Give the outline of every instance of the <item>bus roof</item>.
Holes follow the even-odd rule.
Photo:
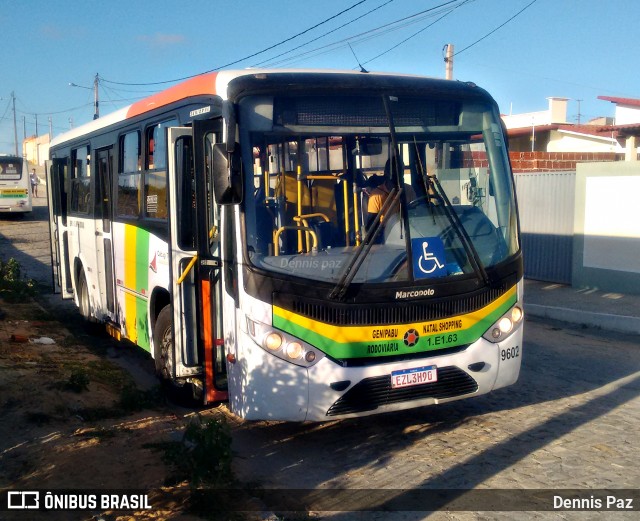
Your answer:
[[[50,144],[52,148],[79,137],[127,120],[178,101],[194,96],[211,95],[226,99],[228,93],[227,88],[230,82],[239,77],[248,76],[268,75],[271,77],[280,75],[301,74],[333,75],[341,74],[354,76],[410,78],[428,79],[436,81],[446,81],[422,76],[393,73],[365,73],[352,70],[308,69],[246,69],[242,70],[228,70],[217,72],[212,72],[199,75],[177,84],[134,103],[62,134],[53,139]]]

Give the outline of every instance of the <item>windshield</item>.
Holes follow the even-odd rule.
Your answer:
[[[339,284],[349,275],[349,283],[379,283],[453,277],[481,273],[517,252],[515,203],[506,150],[498,116],[492,104],[416,98],[390,97],[387,111],[382,96],[333,98],[308,96],[291,98],[247,97],[240,103],[240,124],[246,187],[244,208],[248,259],[256,267],[279,274]]]

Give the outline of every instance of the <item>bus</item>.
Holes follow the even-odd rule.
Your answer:
[[[477,396],[511,384],[518,378],[522,356],[523,270],[516,201],[505,132],[496,103],[486,91],[471,83],[404,75],[346,71],[249,69],[201,74],[53,139],[48,167],[54,278],[63,298],[73,298],[85,320],[103,323],[114,337],[128,340],[150,353],[161,380],[186,389],[206,405],[226,401],[232,413],[247,420],[323,421],[394,411]],[[387,187],[377,212],[371,210],[374,190]]]
[[[23,214],[32,211],[32,199],[27,161],[21,157],[10,155],[0,154],[0,212],[15,213]]]

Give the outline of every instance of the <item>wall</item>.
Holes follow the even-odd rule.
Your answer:
[[[607,152],[614,152],[623,153],[624,151],[615,139],[605,138],[567,131],[551,131],[551,135],[547,148],[547,152],[560,152],[569,150],[573,152],[594,152],[598,153]]]
[[[593,287],[608,291],[640,294],[640,222],[638,210],[640,193],[640,164],[635,162],[579,164],[577,168],[575,198],[572,284],[576,287]]]
[[[554,97],[548,97],[548,109],[544,111],[504,115],[501,116],[508,129],[521,128],[544,125],[555,123],[566,123],[567,105],[568,98]]]
[[[623,159],[623,154],[618,154],[610,152],[599,153],[589,152],[510,152],[509,154],[514,172],[549,171],[560,171],[575,170],[578,163],[592,161],[600,162],[605,161],[614,161]]]
[[[615,124],[618,125],[631,124],[640,122],[640,107],[634,106],[627,106],[619,104],[616,104],[615,117]]]
[[[640,294],[640,162],[610,161],[604,162],[578,163],[574,171],[560,171],[546,172],[531,170],[514,173],[520,218],[521,241],[524,259],[525,276],[531,279],[570,284],[577,288],[597,288],[605,291]],[[524,158],[519,161],[537,164],[544,160]],[[558,159],[554,161],[576,164],[576,159]]]
[[[44,162],[49,158],[49,150],[50,138],[49,134],[37,137],[35,136],[28,138],[23,141],[23,155],[29,162],[40,166],[44,166]]]

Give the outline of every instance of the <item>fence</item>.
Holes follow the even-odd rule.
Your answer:
[[[576,171],[561,171],[557,172],[517,173],[514,176],[520,216],[520,224],[525,276],[531,279],[570,284],[572,280],[575,187]]]
[[[615,161],[578,163],[575,171],[538,172],[518,172],[514,175],[519,208],[525,278],[568,284],[578,287],[587,287],[616,292],[640,294],[640,219],[638,215],[640,192],[640,162]]]

